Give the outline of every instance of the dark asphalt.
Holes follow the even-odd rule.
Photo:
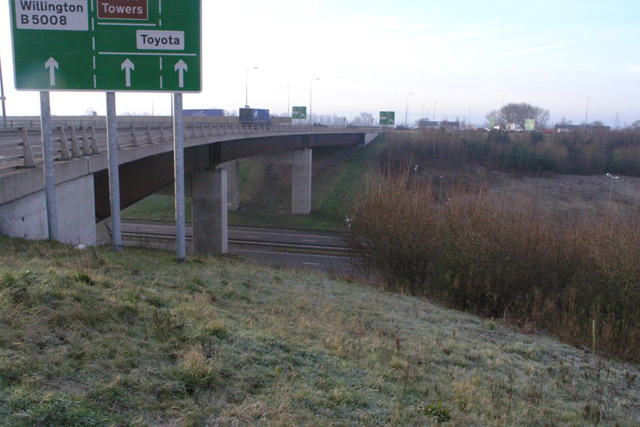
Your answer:
[[[236,226],[231,226],[229,230],[229,252],[265,264],[285,267],[302,268],[317,271],[350,274],[355,273],[343,238],[338,233]],[[175,225],[163,223],[129,222],[123,221],[122,227],[124,244],[128,246],[143,246],[175,251]],[[192,250],[191,246],[192,238],[192,227],[187,227],[186,232],[188,248]]]

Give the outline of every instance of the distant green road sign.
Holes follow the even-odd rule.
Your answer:
[[[389,111],[381,111],[380,114],[380,125],[394,125],[395,123],[395,112]]]
[[[527,131],[531,131],[535,130],[535,119],[526,119],[525,122],[525,130]]]
[[[305,119],[307,118],[306,113],[306,106],[295,106],[293,107],[292,108],[292,119]]]
[[[16,88],[20,90],[62,91],[140,91],[163,92],[201,92],[201,0],[10,0]]]

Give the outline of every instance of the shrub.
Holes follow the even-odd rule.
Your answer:
[[[612,132],[588,135],[578,133],[564,134],[543,134],[539,132],[533,132],[526,134],[511,134],[501,131],[493,130],[488,133],[484,132],[466,132],[462,134],[453,134],[437,131],[425,131],[421,133],[396,133],[389,136],[389,147],[381,157],[381,162],[400,161],[411,158],[419,165],[432,167],[436,170],[451,169],[456,170],[478,164],[489,168],[511,172],[528,173],[549,172],[579,174],[603,174],[608,172],[630,176],[640,176],[640,149],[638,145],[638,133],[612,131]]]
[[[545,329],[575,345],[592,346],[592,325],[595,320],[598,349],[634,361],[640,361],[640,269],[636,261],[640,258],[640,222],[637,217],[618,215],[592,222],[573,217],[551,222],[535,214],[534,201],[526,201],[516,204],[479,191],[460,188],[450,194],[447,200],[438,201],[434,189],[413,178],[409,161],[405,167],[372,178],[364,197],[354,208],[349,244],[365,269],[379,273],[388,289],[436,298],[455,307],[495,318],[500,317],[520,325]]]
[[[511,140],[508,133],[503,131],[491,129],[489,133],[487,139],[489,142],[505,144],[511,142]]]
[[[538,143],[543,141],[544,139],[544,134],[541,132],[537,131],[533,131],[529,133],[530,141],[533,143]]]
[[[381,175],[371,180],[366,191],[367,196],[353,213],[355,229],[351,236],[351,246],[356,253],[356,259],[362,260],[364,269],[375,267],[383,276],[389,288],[395,290],[405,290],[415,293],[425,285],[424,281],[429,276],[428,271],[431,267],[434,245],[431,239],[435,235],[438,224],[434,221],[435,217],[424,215],[426,207],[435,203],[434,195],[429,186],[411,181],[410,163],[406,163],[399,171],[393,172],[387,168],[387,175]]]

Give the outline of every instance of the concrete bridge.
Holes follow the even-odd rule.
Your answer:
[[[292,165],[292,214],[309,214],[311,207],[312,150],[316,147],[368,143],[380,133],[380,128],[360,128],[301,126],[292,124],[242,125],[235,123],[217,123],[201,118],[186,118],[184,137],[185,175],[190,175],[193,209],[194,247],[198,253],[227,252],[227,209],[237,209],[239,205],[238,160],[251,159],[272,163]],[[110,208],[106,126],[105,118],[70,118],[58,119],[54,117],[55,175],[59,238],[64,243],[91,245],[97,244],[98,229],[111,215]],[[10,128],[0,128],[0,234],[31,239],[48,239],[44,173],[42,165],[42,146],[38,118],[9,121]],[[144,118],[118,117],[120,200],[123,209],[171,184],[174,180],[172,130],[171,118]]]

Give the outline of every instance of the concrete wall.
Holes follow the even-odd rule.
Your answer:
[[[56,186],[56,197],[58,212],[58,219],[59,237],[62,242],[75,245],[79,244],[90,245],[96,245],[96,236],[93,175],[86,175],[67,182],[61,183]],[[39,191],[5,204],[0,205],[0,234],[35,240],[48,239],[46,204],[44,191]]]
[[[364,137],[364,144],[367,145],[380,135],[379,133],[366,133]]]

